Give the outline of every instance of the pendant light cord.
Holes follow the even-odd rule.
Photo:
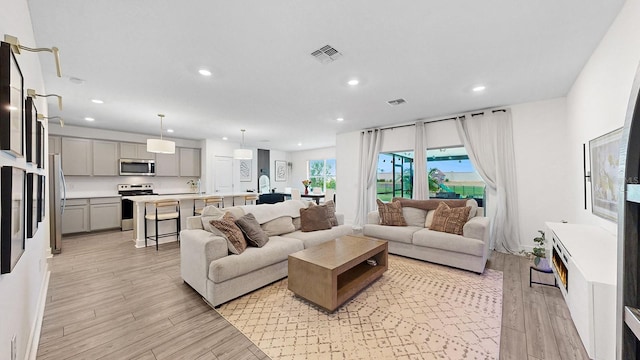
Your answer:
[[[158,114],[158,115],[160,118],[161,124],[161,128],[160,139],[162,142],[163,138],[163,121],[164,115],[162,114]]]

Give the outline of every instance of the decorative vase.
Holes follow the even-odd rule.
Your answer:
[[[551,270],[551,267],[547,258],[537,257],[538,258],[534,259],[534,263],[536,267],[542,270],[549,271]]]
[[[308,186],[305,186],[304,194],[307,195],[308,195],[309,191],[308,193]]]

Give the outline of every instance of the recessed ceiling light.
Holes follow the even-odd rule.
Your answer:
[[[173,133],[175,131],[172,129],[167,129],[168,134],[169,133]]]
[[[210,76],[212,75],[211,71],[210,71],[206,69],[200,69],[199,72],[202,76]]]
[[[359,80],[355,79],[352,79],[347,82],[349,86],[355,86],[359,84]]]
[[[92,122],[93,121],[95,121],[95,119],[91,117],[85,117],[84,120]]]
[[[299,143],[296,145],[301,146],[302,146],[302,143]]]
[[[91,101],[94,103],[98,104],[102,104],[105,102],[99,99],[92,99]]]
[[[228,137],[224,136],[223,138],[222,136],[222,140],[226,141],[227,139],[228,141]]]
[[[477,86],[472,89],[474,92],[480,92],[485,90],[486,88],[485,86],[481,85]]]
[[[344,121],[344,118],[340,117],[336,119],[337,122],[341,122]]]

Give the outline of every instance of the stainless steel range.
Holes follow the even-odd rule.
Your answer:
[[[153,189],[153,184],[149,183],[144,184],[118,184],[118,193],[122,196],[140,196],[157,195]],[[134,206],[132,201],[127,199],[123,199],[121,208],[122,214],[122,231],[129,230],[133,230],[133,210]]]

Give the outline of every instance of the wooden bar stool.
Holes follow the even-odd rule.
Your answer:
[[[244,198],[245,204],[246,206],[248,201],[252,201],[254,205],[259,198],[258,194],[251,194],[249,195],[245,195]]]
[[[179,200],[173,199],[167,199],[163,200],[158,200],[145,204],[145,248],[147,245],[147,240],[151,240],[156,242],[156,250],[158,250],[158,238],[165,237],[176,235],[178,242],[179,240],[179,235],[181,228],[180,221],[180,205]],[[175,220],[177,231],[163,234],[159,234],[158,225],[160,221]],[[147,226],[150,219],[155,222],[155,238],[148,236]],[[147,204],[152,204],[154,208],[149,214],[147,210]]]
[[[218,208],[223,207],[225,207],[223,203],[224,199],[222,196],[212,195],[213,196],[208,196],[200,199],[194,199],[194,205],[193,212],[194,216],[197,215],[201,215],[204,207],[212,205],[216,205]],[[201,207],[196,207],[196,203],[198,200],[202,200],[203,202],[203,206]]]

